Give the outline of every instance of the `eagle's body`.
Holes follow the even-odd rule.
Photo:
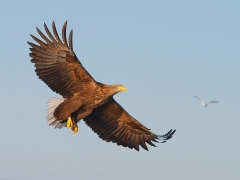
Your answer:
[[[62,121],[59,122],[63,123],[67,121],[70,116],[76,126],[77,122],[91,114],[93,110],[106,103],[112,96],[120,91],[118,87],[123,87],[120,85],[106,85],[99,83],[97,83],[93,86],[89,86],[94,88],[86,88],[82,90],[78,93],[76,93],[68,99],[65,99],[55,110],[53,116],[57,119]]]
[[[54,128],[61,128],[65,126],[69,128],[71,127],[75,134],[78,130],[77,124],[82,118],[91,129],[98,134],[100,138],[109,142],[111,141],[125,147],[134,148],[139,151],[139,145],[143,148],[147,150],[146,142],[151,145],[155,146],[152,141],[162,140],[164,142],[172,137],[175,131],[171,130],[166,134],[162,136],[157,135],[153,133],[130,115],[113,99],[113,96],[119,92],[126,91],[125,87],[119,84],[111,85],[106,85],[96,81],[93,78],[85,69],[74,53],[72,41],[72,31],[70,32],[69,39],[69,43],[67,43],[66,34],[66,28],[67,22],[63,25],[62,34],[63,43],[58,35],[54,21],[52,25],[54,36],[52,35],[45,24],[44,25],[48,38],[37,28],[38,34],[44,39],[45,43],[31,34],[32,38],[39,44],[39,46],[29,42],[31,52],[32,61],[35,65],[36,69],[36,74],[55,92],[63,96],[63,98],[50,98],[48,105],[47,115],[48,124],[56,127]]]

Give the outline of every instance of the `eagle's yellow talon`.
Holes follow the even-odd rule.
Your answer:
[[[67,125],[67,129],[68,128],[72,127],[73,123],[71,117],[68,117]]]
[[[71,129],[72,129],[73,133],[74,134],[78,132],[78,126],[77,125],[73,125]]]

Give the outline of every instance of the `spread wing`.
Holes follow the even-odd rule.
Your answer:
[[[205,103],[202,98],[198,96],[193,96],[198,99],[203,103]]]
[[[139,145],[146,150],[148,149],[145,143],[147,143],[152,146],[156,146],[151,142],[158,142],[159,139],[163,143],[172,137],[176,130],[170,130],[167,134],[160,136],[153,133],[139,122],[130,115],[113,99],[108,102],[102,106],[96,109],[88,116],[84,120],[89,127],[96,133],[98,134],[100,138],[108,142],[118,143],[116,145],[121,145],[125,147],[133,148],[139,151]]]
[[[202,104],[203,107],[207,106],[206,105],[204,101],[201,97],[197,96],[193,96],[196,98],[200,100]]]
[[[73,50],[73,40],[72,42],[73,31],[70,32],[69,37],[69,43],[67,42],[66,33],[67,22],[64,23],[62,30],[62,41],[60,39],[55,26],[55,24],[53,21],[52,26],[54,37],[50,32],[44,22],[44,27],[48,37],[47,37],[37,28],[39,34],[45,42],[44,42],[32,35],[30,36],[40,45],[36,45],[30,42],[27,43],[31,46],[30,51],[31,49],[30,57],[32,57],[31,63],[32,62],[35,64],[36,72],[40,79],[44,81],[53,91],[60,94],[65,98],[72,96],[75,92],[79,92],[79,91],[90,83],[95,83],[95,81],[89,73],[85,69],[81,64],[75,54]]]
[[[211,101],[206,104],[215,103],[219,103],[219,101]]]

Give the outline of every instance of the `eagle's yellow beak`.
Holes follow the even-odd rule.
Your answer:
[[[121,85],[120,87],[119,85],[119,90],[122,92],[126,92],[127,88],[126,90],[126,87]]]

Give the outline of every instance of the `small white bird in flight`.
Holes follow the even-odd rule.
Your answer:
[[[198,96],[193,96],[198,99],[202,102],[202,106],[205,107],[209,104],[212,103],[219,103],[219,101],[211,101],[207,103],[204,102],[202,98]]]

